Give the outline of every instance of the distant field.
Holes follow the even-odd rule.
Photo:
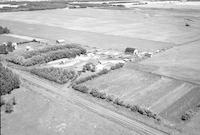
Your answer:
[[[200,94],[199,87],[191,84],[162,77],[142,72],[131,69],[128,66],[119,70],[113,71],[110,73],[99,77],[93,80],[83,83],[90,88],[95,88],[110,95],[113,95],[117,97],[127,103],[147,108],[156,113],[169,120],[177,122],[180,117],[181,113],[200,102],[199,95]],[[174,113],[167,113],[172,112]]]
[[[87,8],[85,9],[61,9],[53,10],[33,11],[21,12],[5,13],[1,13],[0,18],[1,19],[0,24],[4,26],[8,26],[15,34],[26,35],[43,38],[50,39],[64,39],[70,42],[75,42],[86,45],[97,47],[123,49],[128,46],[134,47],[145,50],[155,50],[170,47],[176,44],[182,43],[196,39],[200,33],[198,29],[199,27],[198,11],[192,12],[185,11],[178,12],[180,11],[160,10],[141,9],[123,10],[117,10],[101,9]],[[188,22],[191,26],[192,27],[185,27],[185,22],[187,22],[184,18],[192,20]]]

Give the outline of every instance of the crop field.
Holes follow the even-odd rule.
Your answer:
[[[142,72],[132,69],[127,66],[125,68],[110,72],[110,73],[86,82],[83,84],[90,88],[94,88],[109,95],[113,95],[126,103],[134,105],[138,105],[144,108],[146,108],[157,114],[173,122],[177,122],[180,117],[181,113],[200,102],[199,96],[200,92],[200,87],[188,83],[159,76]]]

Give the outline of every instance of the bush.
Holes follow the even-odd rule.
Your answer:
[[[96,68],[94,64],[90,62],[88,63],[87,63],[83,66],[83,70],[81,71],[85,72],[88,71],[95,72]]]
[[[114,101],[114,96],[109,95],[106,97],[106,101],[110,102]]]
[[[91,95],[95,97],[101,97],[98,95],[100,95],[98,91],[96,89],[92,89],[90,92]]]
[[[105,74],[106,74],[110,71],[106,69],[104,69],[97,73],[99,76]]]
[[[6,27],[4,27],[0,26],[0,34],[6,34],[10,33],[10,30]]]
[[[84,93],[88,93],[89,91],[89,90],[86,86],[80,85],[73,85],[72,88],[76,90]]]
[[[181,116],[181,120],[186,121],[190,119],[191,117],[191,115],[187,113],[185,113]]]
[[[106,99],[107,98],[106,93],[102,92],[100,94],[100,98],[102,99]]]
[[[5,111],[6,113],[10,113],[13,112],[13,104],[12,104],[8,102],[8,103],[5,104]]]
[[[127,108],[131,108],[131,105],[129,104],[125,104],[126,109]]]
[[[20,87],[20,82],[18,76],[16,75],[10,70],[4,67],[3,66],[0,62],[0,92],[1,92],[0,94],[3,95],[10,93],[12,90]]]
[[[136,112],[139,110],[137,105],[133,105],[130,107],[131,111]]]
[[[121,106],[124,106],[123,100],[122,102],[119,98],[116,98],[113,103]]]
[[[124,66],[124,63],[118,63],[110,68],[112,69],[110,70],[113,70],[121,68]]]
[[[40,76],[38,77],[42,77],[51,81],[53,81],[61,84],[66,83],[70,80],[73,79],[76,74],[76,72],[72,70],[63,69],[61,68],[56,68],[53,67],[49,68],[35,68],[30,70],[30,72],[34,74]]]

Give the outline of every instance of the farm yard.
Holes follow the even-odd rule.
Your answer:
[[[1,127],[4,134],[15,134],[19,135],[32,134],[73,134],[108,134],[139,135],[144,134],[153,135],[199,135],[200,89],[200,56],[200,50],[199,46],[200,36],[200,16],[199,4],[193,4],[190,2],[133,2],[109,1],[101,2],[75,2],[62,4],[54,2],[38,7],[39,2],[36,4],[30,2],[26,9],[7,9],[0,13],[0,53],[1,79],[1,108]],[[10,77],[6,77],[6,71],[8,73]],[[6,89],[7,85],[11,89]],[[29,7],[32,4],[35,6]]]

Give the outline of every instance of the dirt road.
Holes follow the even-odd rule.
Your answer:
[[[137,121],[130,119],[124,116],[105,108],[101,106],[88,101],[78,96],[74,96],[69,95],[61,88],[54,86],[51,84],[47,82],[42,80],[37,77],[25,72],[14,69],[13,70],[14,72],[20,75],[21,78],[25,81],[29,82],[29,84],[42,88],[43,88],[44,91],[40,91],[40,93],[42,93],[46,95],[50,95],[56,99],[62,98],[65,99],[65,102],[69,102],[78,106],[82,108],[84,108],[90,111],[94,112],[99,115],[121,125],[134,131],[141,135],[166,135],[170,133],[167,133],[158,129],[153,128],[146,125]],[[33,89],[36,91],[37,91],[37,89]]]

